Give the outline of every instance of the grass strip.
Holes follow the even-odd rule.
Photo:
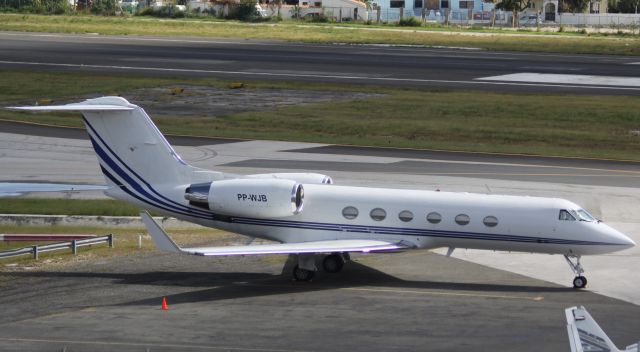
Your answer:
[[[123,201],[107,199],[92,199],[88,200],[82,199],[59,199],[37,198],[0,198],[0,214],[30,214],[53,215],[83,215],[106,216],[138,216],[139,209]]]
[[[331,90],[377,93],[376,97],[343,101],[305,104],[263,111],[234,113],[223,116],[172,115],[168,112],[159,112],[151,114],[163,132],[173,134],[362,145],[452,150],[640,160],[640,148],[638,132],[640,128],[640,98],[627,96],[602,96],[487,92],[479,91],[438,90],[300,83],[256,82],[245,82],[246,90],[268,89]],[[62,74],[31,72],[0,71],[5,80],[0,80],[0,91],[10,86],[9,94],[0,95],[0,104],[34,104],[27,97],[51,97],[55,100],[77,101],[82,97],[116,93],[126,97],[129,90],[137,88],[184,85],[187,93],[189,84],[200,85],[225,86],[226,82],[208,79],[165,78],[91,74]],[[0,119],[8,119],[82,127],[81,119],[75,114],[33,114],[4,110],[0,110]],[[161,99],[178,99],[168,94]],[[9,82],[25,82],[19,86]]]
[[[56,251],[40,253],[37,261],[28,255],[0,259],[0,271],[14,270],[26,267],[32,269],[45,268],[50,269],[57,265],[61,266],[80,262],[84,262],[101,258],[119,256],[154,251],[156,247],[145,229],[125,229],[114,227],[66,226],[14,226],[0,225],[0,233],[25,234],[53,234],[57,233],[68,234],[72,233],[87,234],[94,234],[98,236],[103,236],[111,233],[114,234],[114,248],[109,248],[107,244],[99,244],[91,246],[79,247],[77,256],[73,256],[70,250],[63,249]],[[213,243],[217,245],[227,245],[239,240],[240,236],[215,229],[207,228],[191,229],[175,230],[171,232],[171,236],[179,245]],[[26,242],[0,242],[0,250],[6,250],[20,248],[35,245],[43,245],[47,242],[30,243]],[[142,246],[138,247],[140,239]]]
[[[0,14],[0,30],[11,31],[72,33],[94,33],[112,35],[143,35],[205,37],[255,39],[271,39],[313,43],[394,44],[483,48],[488,50],[602,54],[617,55],[640,55],[640,37],[633,35],[617,35],[611,36],[561,33],[540,35],[529,31],[526,35],[504,35],[503,31],[485,31],[479,34],[494,34],[492,35],[478,35],[478,30],[468,30],[452,31],[448,28],[414,28],[407,30],[382,26],[321,24],[302,24],[293,21],[289,22],[258,24],[229,21],[192,19],[164,19],[133,17],[109,17],[78,15],[61,15],[57,16],[10,14]]]

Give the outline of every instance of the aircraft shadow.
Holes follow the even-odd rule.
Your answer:
[[[284,266],[281,274],[277,275],[262,273],[232,272],[173,272],[159,271],[136,273],[51,272],[20,272],[2,273],[0,276],[62,278],[101,278],[114,280],[114,284],[131,285],[148,285],[205,288],[166,296],[173,304],[202,302],[308,292],[349,288],[375,287],[377,289],[412,290],[449,291],[461,293],[525,293],[529,294],[544,293],[577,292],[573,289],[562,287],[484,283],[463,283],[452,281],[425,281],[405,280],[353,261],[348,263],[340,274],[332,274],[320,272],[312,282],[296,282],[291,279],[291,269],[295,263],[294,256],[290,256]],[[119,305],[158,305],[160,297],[156,297],[127,302]]]

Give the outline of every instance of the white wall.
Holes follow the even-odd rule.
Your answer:
[[[556,23],[560,24],[575,25],[601,26],[605,27],[623,25],[623,26],[636,25],[640,25],[640,14],[587,14],[559,13],[556,17]]]

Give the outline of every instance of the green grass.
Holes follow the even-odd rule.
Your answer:
[[[158,117],[157,121],[164,130],[179,134],[190,134],[196,131],[207,131],[210,135],[262,139],[293,140],[313,142],[414,148],[516,153],[629,159],[640,160],[638,138],[628,132],[640,126],[640,100],[634,97],[568,96],[448,91],[387,90],[387,97],[323,104],[314,104],[280,109],[272,111],[239,113],[214,119]]]
[[[80,199],[54,199],[32,198],[0,198],[0,214],[31,214],[54,215],[86,215],[109,216],[138,216],[139,209],[123,201],[107,199],[103,199],[99,200],[95,199],[88,200]]]
[[[586,35],[575,33],[561,33],[541,35],[528,31],[526,36],[513,36],[518,33],[514,31],[502,36],[504,30],[456,29],[437,27],[422,27],[399,31],[398,27],[380,26],[369,26],[358,24],[341,25],[333,24],[316,24],[287,21],[279,23],[254,24],[229,21],[193,19],[183,19],[177,20],[134,17],[107,17],[82,15],[54,16],[11,14],[0,14],[0,30],[16,31],[74,33],[93,33],[117,35],[143,35],[186,36],[251,39],[272,39],[303,42],[324,43],[375,43],[406,44],[432,46],[450,46],[473,47],[495,50],[533,51],[567,53],[592,53],[597,54],[640,55],[640,37],[631,35],[617,36]],[[472,32],[488,32],[496,35],[464,35]]]
[[[361,145],[566,156],[589,157],[640,160],[640,139],[629,131],[640,129],[640,98],[627,96],[604,96],[510,93],[389,88],[323,84],[246,82],[246,89],[262,88],[358,91],[379,94],[371,98],[338,102],[307,104],[268,111],[238,113],[212,118],[205,116],[173,116],[160,113],[152,116],[164,133],[239,138],[297,141]],[[126,97],[127,90],[140,87],[161,86],[177,86],[186,84],[224,86],[226,82],[207,79],[160,78],[90,74],[61,74],[6,71],[0,73],[6,80],[0,80],[0,92],[10,86],[9,94],[0,93],[0,105],[13,105],[19,102],[31,104],[30,96],[76,101],[82,96],[118,93]],[[81,126],[81,120],[74,114],[33,114],[0,110],[0,118],[76,126]],[[25,82],[17,86],[12,82]]]

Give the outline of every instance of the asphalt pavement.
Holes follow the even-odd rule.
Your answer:
[[[275,80],[346,83],[352,84],[474,89],[499,91],[546,92],[588,94],[638,95],[640,91],[640,66],[636,57],[531,53],[399,46],[311,44],[258,40],[202,38],[176,38],[1,32],[0,37],[0,69],[44,70],[59,72],[73,71],[197,77],[213,77],[242,80]],[[517,81],[492,77],[523,73],[584,75],[583,83],[576,84],[574,80],[544,81]],[[616,77],[635,80],[632,82],[616,82]],[[603,76],[606,80],[597,80],[591,76]]]
[[[0,273],[0,349],[4,351],[348,351],[569,351],[564,309],[577,304],[584,305],[619,346],[634,343],[639,335],[636,322],[640,306],[584,291],[580,291],[424,251],[393,254],[356,256],[340,274],[319,273],[313,282],[291,282],[284,257],[246,257],[210,258],[161,253],[142,253],[96,261],[84,261],[63,267]],[[168,310],[161,310],[162,297],[167,298]]]
[[[367,147],[335,145],[293,144],[288,148],[277,143],[266,143],[259,147],[252,146],[256,142],[234,139],[182,136],[167,136],[168,142],[177,147],[194,147],[203,154],[192,159],[198,166],[213,169],[222,167],[237,169],[309,170],[325,173],[342,172],[367,172],[383,174],[425,175],[482,179],[506,180],[636,188],[640,183],[640,162],[600,159],[536,156],[512,154],[478,153],[412,149]],[[34,164],[26,150],[35,150],[34,158],[42,158],[44,145],[53,152],[59,149],[57,138],[71,139],[88,145],[85,129],[41,125],[0,120],[0,133],[6,133],[6,146],[0,144],[0,150],[5,158],[13,157],[28,164]],[[75,161],[93,166],[93,152],[84,148],[75,153]],[[244,150],[246,144],[252,147],[240,159],[226,159],[216,158],[220,152],[240,156],[238,150]],[[38,140],[37,147],[32,146],[34,142],[17,137],[12,137],[8,134],[19,136],[37,136],[54,138]],[[37,164],[53,163],[47,170],[56,170],[57,156],[48,156]],[[19,180],[27,176],[13,175],[3,181]],[[38,181],[59,182],[58,178]],[[14,163],[13,171],[23,170]],[[85,154],[89,159],[82,161],[80,154]],[[62,143],[68,148],[70,143]],[[270,148],[281,148],[275,151]]]

